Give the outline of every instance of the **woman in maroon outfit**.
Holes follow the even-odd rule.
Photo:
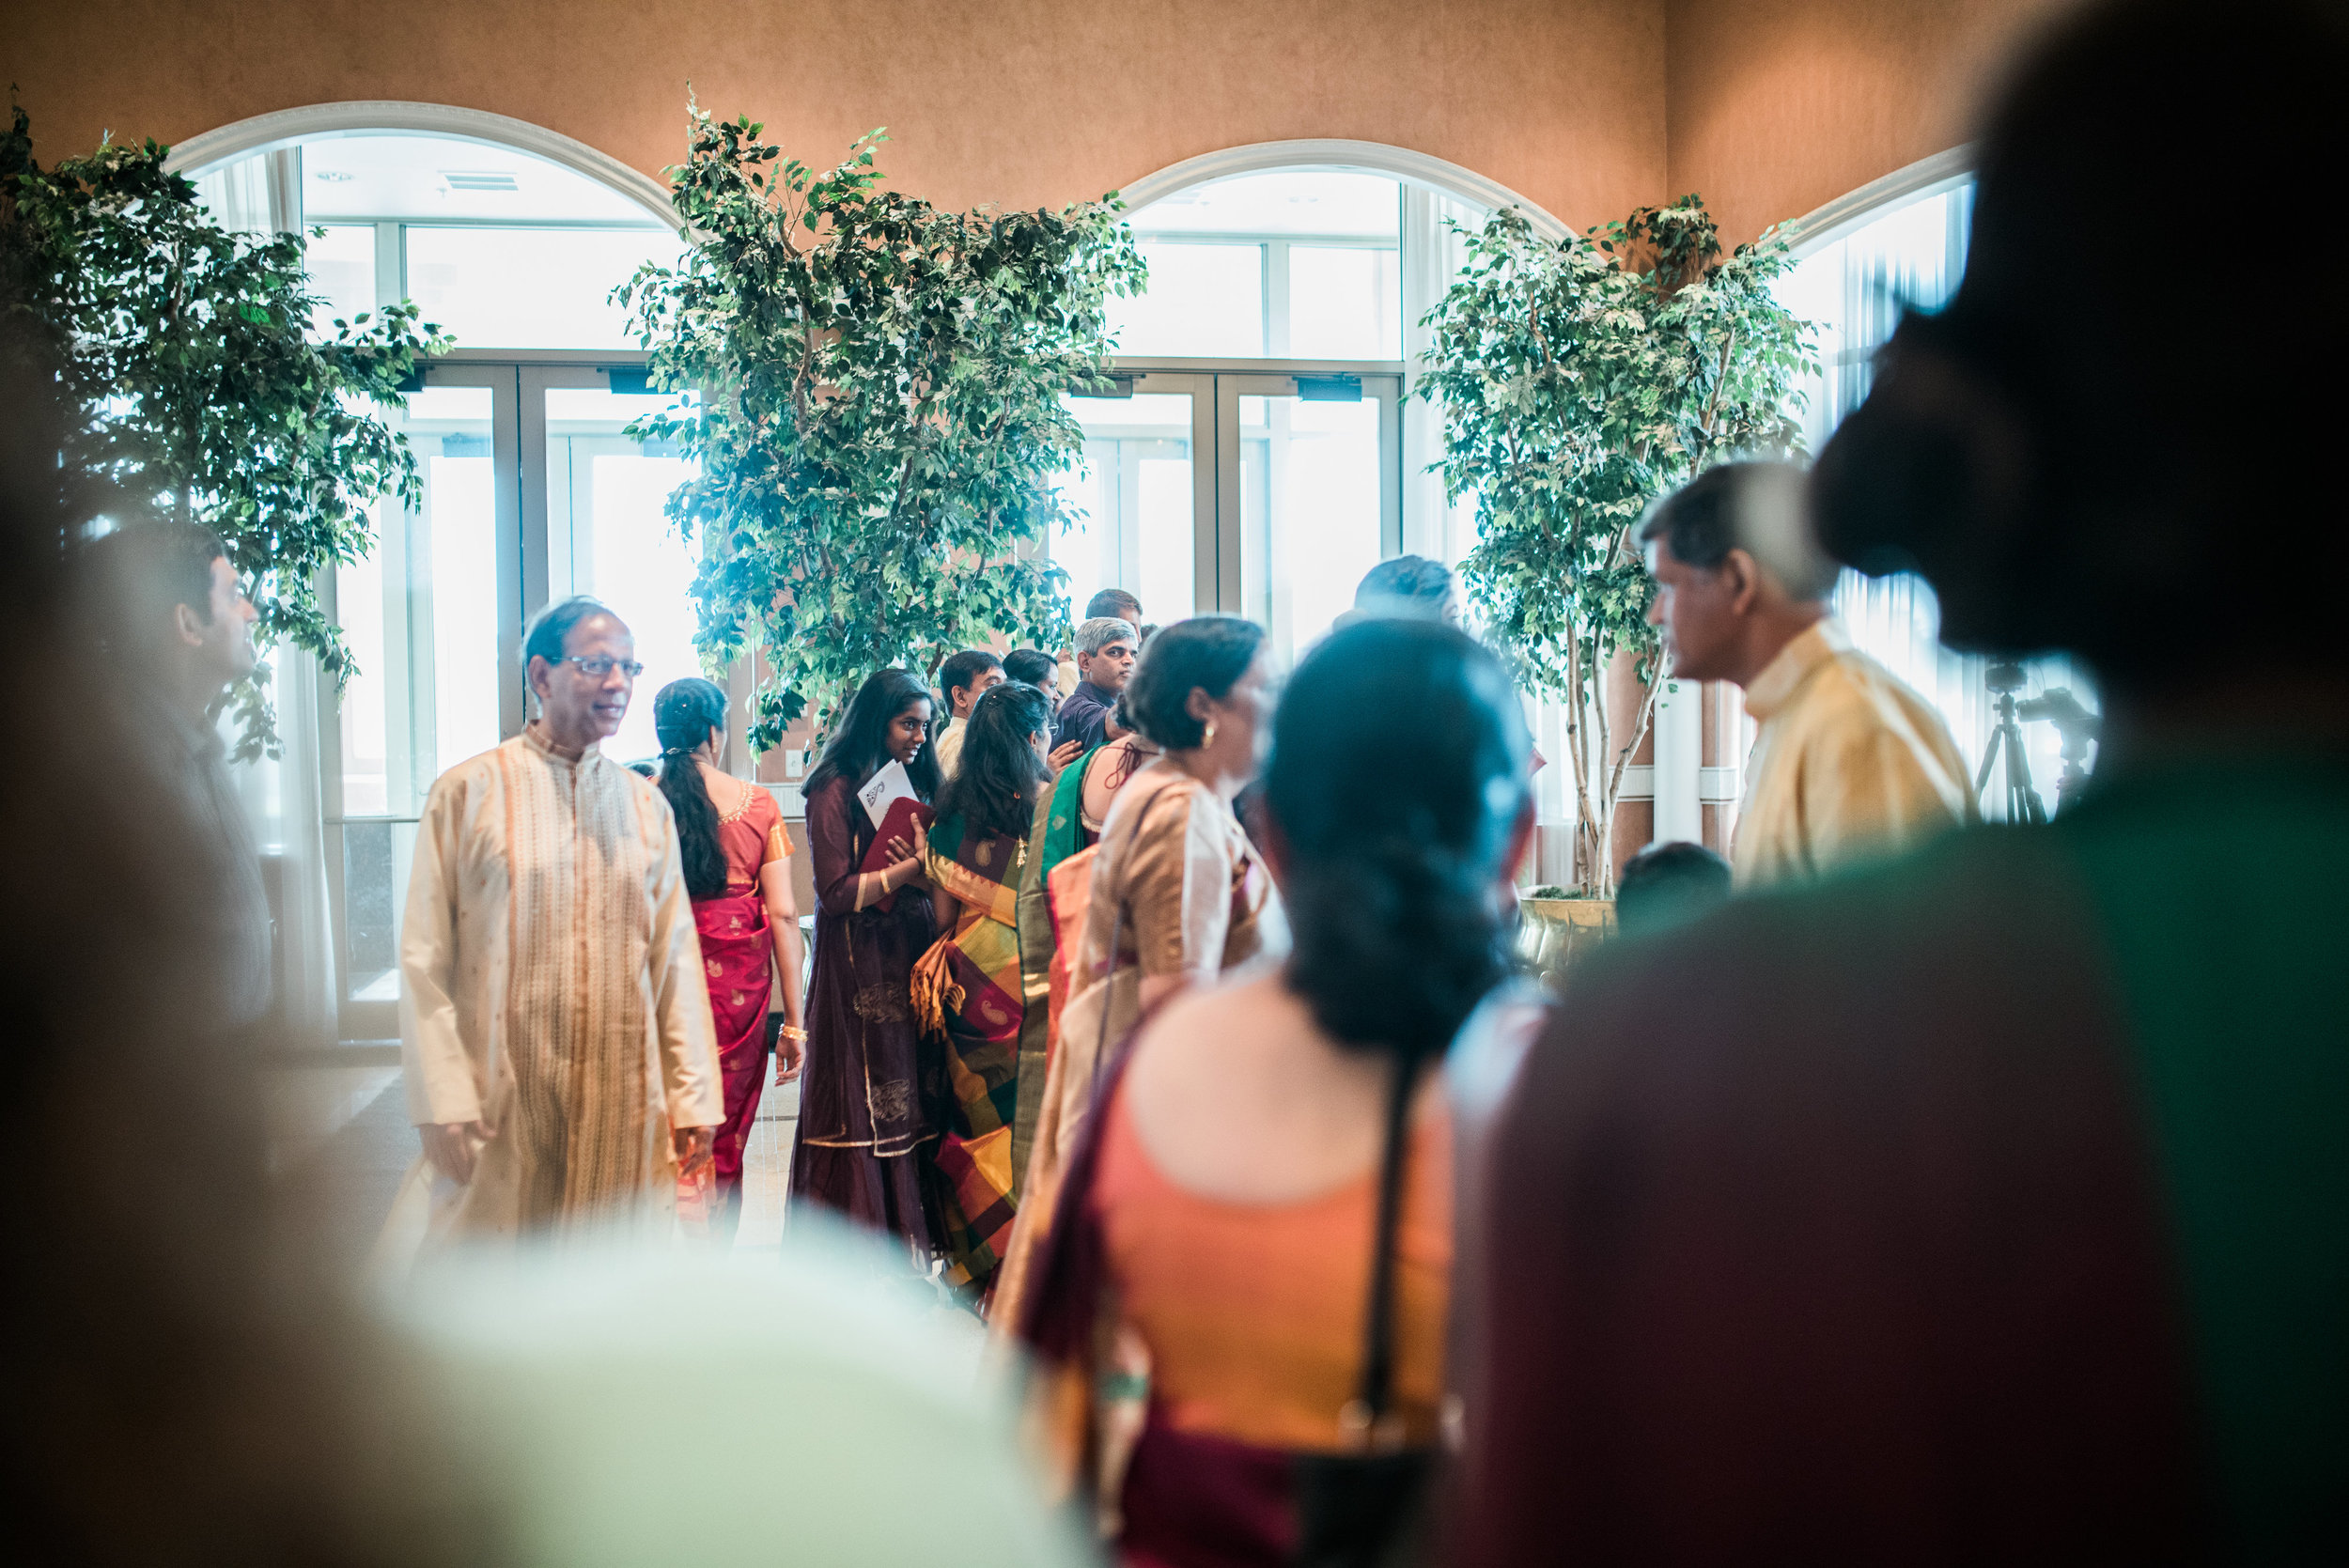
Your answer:
[[[794,1200],[823,1204],[863,1225],[905,1237],[925,1255],[936,1249],[915,1152],[937,1133],[926,1108],[925,1053],[910,1004],[911,966],[934,939],[930,898],[914,843],[893,841],[881,870],[861,871],[877,831],[856,792],[892,759],[904,765],[917,795],[931,800],[940,780],[927,735],[932,705],[925,683],[906,671],[888,668],[866,679],[839,719],[833,737],[806,783],[807,830],[817,905],[806,1064],[790,1183]]]

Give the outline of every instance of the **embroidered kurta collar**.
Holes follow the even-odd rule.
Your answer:
[[[1745,690],[1746,711],[1758,722],[1765,722],[1784,709],[1814,673],[1837,655],[1854,647],[1848,633],[1837,618],[1828,615],[1790,640]]]
[[[543,757],[554,763],[568,767],[583,766],[599,755],[599,743],[591,742],[577,759],[568,757],[556,750],[543,737],[540,725],[534,722],[525,726],[521,737],[529,748]]]

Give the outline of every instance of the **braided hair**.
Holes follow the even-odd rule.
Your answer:
[[[662,750],[658,786],[670,802],[677,826],[684,880],[690,896],[695,900],[722,895],[727,889],[727,866],[719,836],[720,818],[694,756],[714,728],[723,728],[728,706],[725,691],[709,680],[689,676],[662,686],[654,702],[655,729]]]

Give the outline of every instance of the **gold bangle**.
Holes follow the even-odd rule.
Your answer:
[[[799,1043],[804,1043],[808,1037],[806,1030],[801,1027],[785,1024],[778,1027],[778,1038],[786,1039]]]

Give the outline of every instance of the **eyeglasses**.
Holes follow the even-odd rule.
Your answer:
[[[600,680],[616,669],[632,680],[642,675],[645,666],[636,660],[623,660],[602,656],[564,656],[562,661],[576,665],[589,677]]]

